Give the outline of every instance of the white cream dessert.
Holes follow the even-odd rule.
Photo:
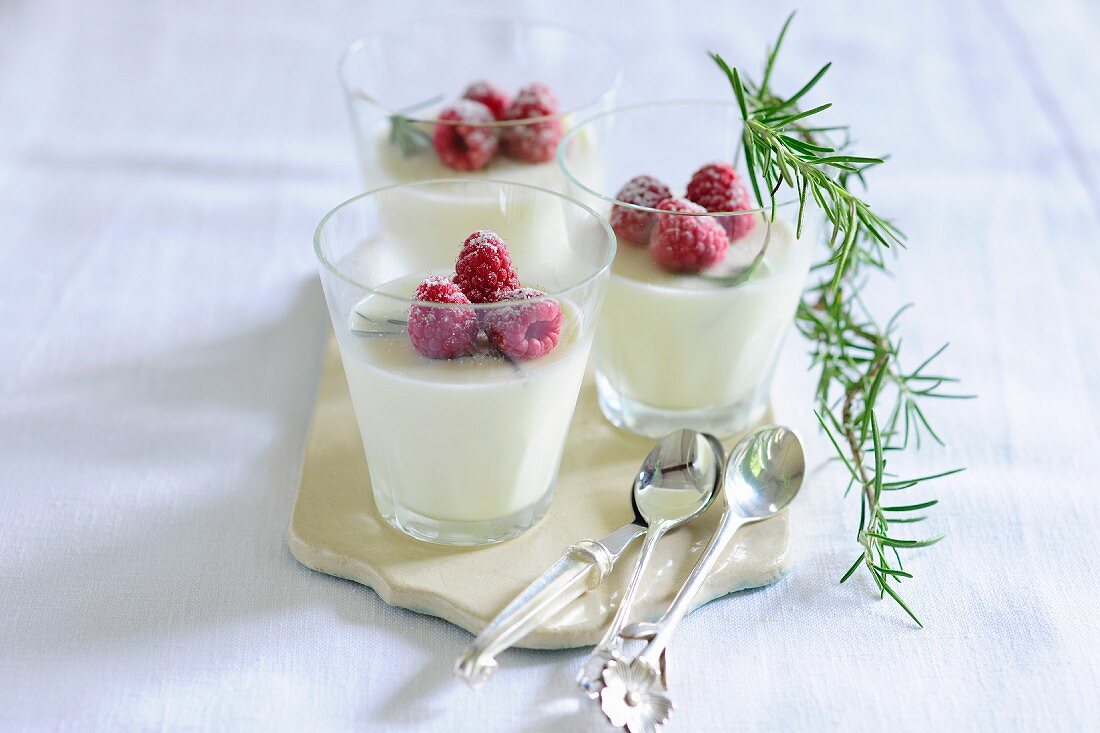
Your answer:
[[[548,353],[530,361],[513,362],[491,353],[484,343],[480,354],[453,359],[430,359],[419,354],[399,329],[396,336],[367,338],[341,333],[339,344],[354,408],[358,419],[375,494],[380,503],[390,498],[391,507],[378,506],[383,515],[392,515],[394,503],[434,521],[474,522],[506,517],[538,503],[547,495],[555,476],[584,370],[588,345],[577,335],[583,332],[577,310],[563,301],[560,343]],[[406,317],[394,300],[378,294],[360,303],[350,317],[352,330],[375,330],[389,319],[400,321]],[[378,289],[404,298],[415,289],[420,277],[405,277]]]
[[[596,341],[596,363],[601,378],[622,397],[649,408],[684,411],[733,405],[750,398],[768,379],[799,298],[811,259],[808,234],[797,240],[790,225],[780,221],[771,224],[771,237],[766,255],[748,282],[732,287],[707,277],[721,276],[747,264],[760,249],[769,227],[760,219],[750,234],[732,244],[725,260],[700,274],[676,274],[657,268],[645,248],[620,240]]]

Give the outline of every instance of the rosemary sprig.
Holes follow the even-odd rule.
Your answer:
[[[744,120],[742,139],[748,176],[759,206],[769,206],[774,220],[777,195],[782,189],[794,190],[798,201],[796,236],[801,236],[807,204],[819,207],[831,225],[828,257],[812,267],[818,278],[806,291],[796,313],[796,327],[810,344],[811,368],[818,370],[815,397],[817,419],[849,475],[848,491],[859,486],[860,516],[857,538],[861,553],[840,579],[843,584],[862,564],[873,579],[881,597],[890,596],[919,626],[921,622],[894,586],[913,576],[903,567],[902,552],[935,544],[942,536],[914,540],[897,536],[894,525],[920,522],[938,501],[897,502],[888,496],[963,469],[902,480],[887,472],[887,454],[919,446],[923,435],[942,445],[922,406],[926,400],[967,398],[944,390],[956,379],[927,373],[945,345],[912,370],[905,370],[899,357],[901,342],[896,333],[903,308],[880,327],[860,298],[864,269],[887,271],[884,249],[904,243],[904,233],[852,190],[856,181],[866,190],[865,171],[883,164],[887,158],[851,154],[847,126],[819,126],[811,119],[832,106],[826,103],[802,111],[799,104],[831,68],[827,63],[793,94],[785,97],[772,90],[772,76],[780,49],[795,13],[789,15],[768,55],[759,84],[745,78],[718,54],[709,54],[728,78]],[[879,414],[888,414],[885,424],[880,424]],[[842,133],[840,143],[830,137]]]

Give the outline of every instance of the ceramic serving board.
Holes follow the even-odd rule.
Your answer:
[[[377,513],[371,493],[369,473],[335,341],[330,338],[305,454],[302,475],[288,532],[288,544],[295,557],[308,568],[370,586],[386,603],[444,619],[477,634],[512,598],[559,557],[565,548],[584,538],[599,539],[631,519],[629,492],[633,477],[653,442],[613,428],[600,416],[592,373],[586,376],[570,430],[553,503],[546,518],[525,535],[498,545],[465,549],[441,547],[412,539],[391,528]],[[719,561],[699,597],[699,605],[734,591],[771,584],[790,570],[789,515],[784,512],[769,520],[743,529]],[[653,620],[665,610],[710,537],[722,509],[718,500],[701,518],[671,533],[659,543],[636,602],[637,620]],[[611,618],[631,571],[640,542],[635,544],[600,587],[587,593],[518,645],[527,648],[567,648],[594,644]]]

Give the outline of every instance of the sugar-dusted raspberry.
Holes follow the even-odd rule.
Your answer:
[[[521,160],[532,163],[546,162],[552,159],[557,145],[563,133],[563,124],[560,116],[523,125],[508,126],[503,129],[502,142],[505,153]],[[505,120],[519,120],[557,115],[559,111],[558,100],[552,91],[544,84],[536,82],[522,88],[506,110]]]
[[[409,310],[408,333],[413,346],[421,355],[435,359],[449,359],[470,354],[475,347],[479,329],[477,316],[473,308],[454,308],[412,305]],[[471,303],[452,280],[444,277],[432,276],[423,281],[415,291],[414,300],[428,302],[463,305]]]
[[[508,358],[515,361],[534,359],[549,353],[560,341],[562,314],[559,303],[551,298],[544,298],[546,294],[536,289],[523,287],[502,294],[501,301],[530,301],[495,308],[487,313],[484,324],[489,341]],[[535,297],[545,299],[532,301]]]
[[[611,211],[610,224],[618,236],[628,242],[644,246],[648,243],[656,215],[652,213],[623,206],[615,205]],[[647,175],[640,175],[631,179],[616,193],[616,199],[623,202],[653,208],[661,201],[672,196],[670,189],[667,185],[655,178]]]
[[[464,92],[462,97],[483,104],[489,109],[496,120],[504,119],[505,113],[512,100],[506,92],[490,82],[482,80],[472,83]]]
[[[658,266],[674,272],[698,272],[719,263],[725,255],[729,245],[727,234],[713,216],[687,215],[680,213],[657,214],[657,222],[651,237],[650,251],[651,257]],[[663,211],[693,214],[706,214],[706,209],[685,199],[669,198],[659,203],[657,208]]]
[[[732,212],[749,210],[753,208],[752,202],[748,188],[730,163],[716,162],[704,166],[694,173],[687,187],[687,198],[712,212]],[[755,215],[747,214],[740,216],[716,217],[728,234],[730,241],[735,241],[743,237],[751,231],[755,224]]]
[[[466,122],[471,124],[440,124],[435,127],[432,139],[434,146],[443,164],[456,170],[469,171],[478,170],[490,162],[498,149],[499,137],[497,130],[490,125],[495,121],[491,110],[481,103],[466,98],[443,110],[438,119],[443,122]]]
[[[470,301],[474,303],[496,302],[506,292],[520,287],[520,281],[512,266],[511,256],[504,241],[494,232],[487,230],[478,230],[469,235],[464,242],[457,259],[455,282]]]

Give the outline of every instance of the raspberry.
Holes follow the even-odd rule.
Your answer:
[[[630,242],[644,246],[648,242],[656,216],[652,213],[617,205],[611,211],[610,224],[618,236]],[[672,196],[670,189],[662,182],[648,175],[639,175],[627,182],[616,195],[616,199],[623,202],[653,208],[661,201]]]
[[[725,231],[714,217],[671,214],[657,214],[657,224],[651,237],[650,254],[655,263],[665,269],[676,272],[697,272],[717,264],[724,257],[729,245],[728,238]],[[663,211],[705,214],[707,209],[684,199],[670,198],[659,203],[657,208]]]
[[[560,306],[554,298],[495,308],[487,314],[485,321],[486,332],[490,342],[508,358],[514,361],[533,359],[545,355],[558,345],[560,338],[562,315]],[[522,301],[546,296],[544,292],[531,288],[519,288],[502,294],[501,301]]]
[[[563,134],[563,124],[560,118],[554,117],[524,125],[506,126],[502,134],[502,143],[507,154],[524,161],[532,163],[546,162],[552,159],[558,142]],[[533,83],[520,90],[506,111],[505,120],[516,120],[557,115],[559,111],[558,101],[552,91],[545,84]]]
[[[716,162],[704,166],[694,173],[687,187],[687,198],[712,212],[732,212],[753,209],[749,192],[743,181],[730,163]],[[743,237],[751,231],[755,224],[755,217],[751,215],[740,216],[716,217],[728,234],[730,241],[735,241]]]
[[[465,171],[472,171],[482,168],[490,162],[497,151],[499,140],[497,131],[486,123],[494,122],[493,114],[484,104],[464,98],[438,115],[440,121],[468,122],[472,124],[440,124],[435,127],[432,142],[442,162],[450,168]]]
[[[407,330],[414,348],[425,357],[436,359],[448,359],[470,354],[475,347],[479,330],[477,317],[473,308],[449,308],[412,305],[410,309]],[[413,296],[416,301],[456,304],[469,304],[470,302],[454,282],[444,277],[432,276],[423,281]]]
[[[506,111],[511,102],[510,96],[503,90],[489,82],[483,80],[472,83],[463,93],[462,97],[483,104],[489,109],[496,120],[503,119]]]
[[[478,230],[469,235],[463,245],[456,262],[454,281],[469,300],[474,303],[497,302],[505,292],[516,289],[520,286],[519,279],[512,267],[511,257],[506,245],[498,235],[489,230]]]

